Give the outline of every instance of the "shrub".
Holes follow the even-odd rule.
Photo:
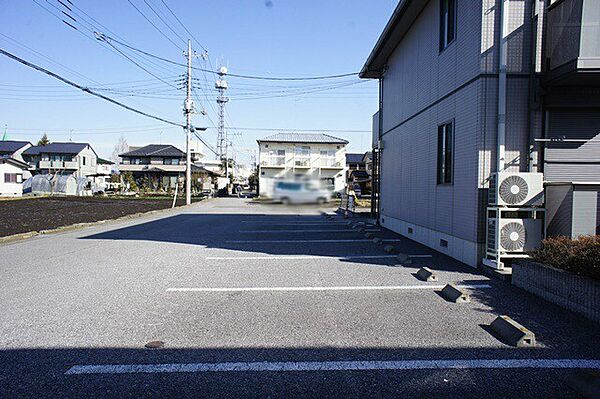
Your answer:
[[[549,238],[543,241],[541,248],[532,252],[531,255],[532,260],[557,268],[565,270],[574,274],[600,280],[600,236],[582,236],[574,240],[566,237],[561,237]]]

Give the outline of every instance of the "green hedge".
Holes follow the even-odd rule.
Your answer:
[[[600,236],[582,236],[575,240],[565,237],[548,238],[542,242],[542,247],[532,252],[531,255],[532,260],[557,268],[565,270],[574,274],[600,280]]]

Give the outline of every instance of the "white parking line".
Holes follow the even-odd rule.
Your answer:
[[[314,259],[363,259],[394,258],[398,255],[356,255],[348,256],[327,256],[305,255],[301,255],[297,256],[293,255],[289,255],[287,256],[245,256],[237,257],[233,256],[223,257],[206,257],[205,260],[291,260]]]
[[[147,373],[187,373],[210,372],[288,372],[311,371],[358,371],[381,370],[420,370],[427,369],[434,370],[457,369],[600,369],[600,360],[592,359],[463,359],[441,360],[396,360],[378,361],[374,360],[352,361],[341,361],[257,362],[190,363],[98,365],[74,365],[64,373],[68,375],[89,374],[124,374]]]
[[[407,285],[403,286],[301,286],[279,287],[218,287],[214,288],[208,287],[188,287],[168,288],[166,292],[284,292],[307,291],[371,291],[394,290],[421,290],[442,289],[445,285]],[[487,284],[468,284],[466,285],[455,285],[459,288],[474,289],[486,289],[492,287]]]
[[[239,233],[254,233],[252,234],[261,233],[301,233],[305,232],[306,233],[311,232],[309,233],[326,232],[333,232],[337,233],[342,232],[350,232],[359,233],[358,231],[351,229],[308,229],[304,230],[290,229],[285,230],[240,230]],[[365,229],[364,232],[379,232],[381,229]]]
[[[329,243],[358,242],[370,242],[373,240],[367,239],[324,239],[322,240],[230,240],[225,242],[230,243]],[[399,242],[403,240],[397,239],[382,239],[383,242]]]

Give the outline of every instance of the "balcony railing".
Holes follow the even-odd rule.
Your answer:
[[[339,168],[343,167],[341,162],[338,161],[334,158],[321,158],[319,164],[321,168]]]
[[[73,161],[62,161],[58,160],[56,161],[39,161],[38,168],[41,169],[72,169],[74,170],[78,168],[78,166],[77,162]]]
[[[294,159],[294,166],[297,167],[311,167],[310,156],[296,156]]]
[[[284,167],[286,163],[285,160],[285,156],[271,156],[264,159],[266,160],[261,161],[261,166],[268,167]]]

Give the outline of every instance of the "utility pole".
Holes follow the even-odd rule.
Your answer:
[[[191,40],[188,40],[187,62],[186,97],[184,104],[184,113],[186,116],[186,125],[185,129],[186,133],[186,185],[185,189],[186,193],[186,205],[191,205],[191,150],[190,146],[191,134],[191,115],[193,111],[193,102],[191,97],[192,93],[192,53]]]
[[[215,84],[215,88],[219,91],[219,95],[217,99],[217,103],[219,107],[219,121],[218,128],[217,149],[220,159],[225,161],[225,177],[228,178],[229,173],[228,156],[228,152],[227,150],[228,146],[227,133],[225,127],[225,105],[229,100],[225,93],[228,87],[227,81],[224,79],[228,71],[226,67],[222,66],[218,71],[219,77]]]

